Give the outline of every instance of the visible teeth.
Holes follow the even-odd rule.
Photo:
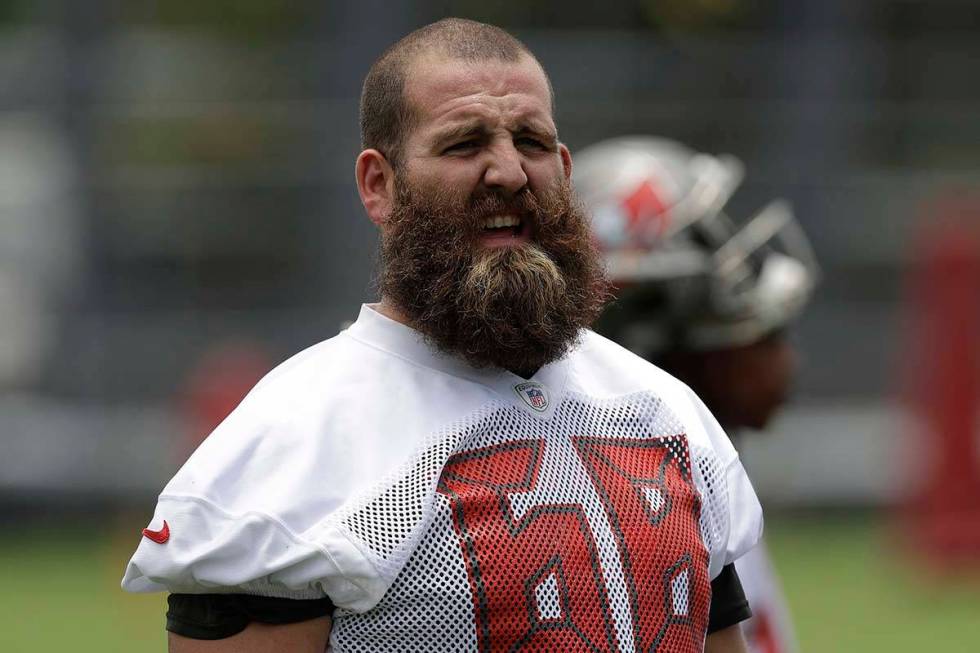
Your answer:
[[[516,227],[520,225],[520,220],[514,216],[497,216],[486,219],[484,225],[484,229],[492,229],[510,227]]]

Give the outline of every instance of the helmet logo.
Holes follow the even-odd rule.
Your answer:
[[[625,211],[628,222],[626,227],[633,239],[642,244],[646,244],[655,241],[665,232],[668,223],[667,207],[649,179],[644,179],[640,185],[622,201],[622,206]]]

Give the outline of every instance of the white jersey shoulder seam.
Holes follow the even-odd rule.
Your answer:
[[[255,516],[271,523],[297,544],[313,548],[321,552],[336,568],[340,568],[331,554],[321,545],[315,541],[311,541],[297,534],[278,518],[266,512],[257,510],[247,510],[240,512],[232,512],[225,509],[213,501],[200,496],[180,494],[168,494],[159,495],[159,501],[169,500],[194,503],[200,504],[223,515],[228,518],[233,520],[248,516]],[[338,529],[348,541],[351,540],[342,529]]]

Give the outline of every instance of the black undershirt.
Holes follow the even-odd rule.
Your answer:
[[[709,622],[707,631],[709,634],[727,628],[750,618],[752,614],[749,604],[744,592],[734,564],[729,564],[724,566],[719,575],[711,582],[712,594],[709,612]]]
[[[334,607],[328,598],[304,600],[267,597],[242,594],[171,594],[168,598],[167,631],[189,638],[207,640],[225,639],[241,632],[252,622],[271,624],[291,624],[331,615]],[[750,617],[751,613],[734,566],[729,563],[712,583],[712,595],[709,614],[708,634],[726,628]]]
[[[334,607],[328,598],[301,600],[241,594],[169,594],[166,630],[189,638],[207,640],[223,639],[241,632],[252,622],[271,624],[287,624],[300,622],[331,615]]]

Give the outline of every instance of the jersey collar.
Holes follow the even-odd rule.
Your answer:
[[[445,354],[426,341],[421,333],[408,326],[384,316],[376,310],[376,305],[363,304],[358,318],[346,331],[347,335],[365,344],[416,364],[428,368],[482,385],[492,390],[508,403],[538,418],[550,419],[557,404],[563,395],[568,376],[569,362],[573,351],[560,359],[542,367],[531,378],[526,379],[501,368],[474,368],[458,357]]]

